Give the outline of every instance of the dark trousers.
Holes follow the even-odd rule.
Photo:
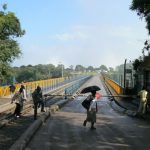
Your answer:
[[[37,113],[38,107],[42,106],[41,107],[41,111],[44,111],[44,102],[42,101],[37,101],[39,102],[35,102],[34,105],[34,120],[38,119],[37,118]]]
[[[39,105],[41,105],[41,111],[45,110],[44,109],[44,101],[42,99],[40,102],[39,100]]]
[[[38,119],[37,118],[37,115],[38,103],[34,103],[34,120]]]
[[[20,116],[21,106],[19,103],[16,103],[16,107],[14,113],[14,115],[19,116]]]

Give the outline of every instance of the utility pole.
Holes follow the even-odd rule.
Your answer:
[[[64,70],[63,65],[60,61],[59,64],[61,68],[61,77],[63,78],[64,75],[63,74]]]
[[[125,94],[126,82],[126,63],[127,59],[125,59],[124,66],[124,92]]]
[[[63,77],[63,63],[62,65],[62,79]]]

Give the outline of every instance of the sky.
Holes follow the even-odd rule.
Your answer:
[[[18,59],[14,61],[13,66],[45,64],[55,64],[53,65],[63,64],[67,67],[71,66],[82,65],[86,67],[90,66],[97,67],[104,65],[108,67],[115,67],[124,63],[125,59],[133,61],[141,55],[144,41],[148,38],[148,32],[145,27],[146,25],[145,21],[140,19],[135,12],[131,11],[129,8],[133,0],[106,0],[108,1],[100,0],[31,0],[0,0],[0,5],[7,3],[7,10],[14,12],[19,19],[22,27],[27,33],[22,37],[17,39],[23,55]]]

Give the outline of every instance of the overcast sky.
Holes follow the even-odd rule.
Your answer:
[[[136,14],[136,12],[129,10],[132,0],[59,0],[0,0],[1,5],[6,2],[8,5],[8,10],[14,12],[21,22],[22,28],[26,30],[26,34],[21,38],[18,39],[23,54],[21,58],[17,60],[13,63],[14,66],[44,64],[51,63],[55,65],[62,63],[67,67],[71,65],[75,66],[79,64],[86,67],[91,66],[98,67],[103,64],[109,67],[115,67],[118,65],[123,64],[125,59],[132,60],[136,59],[142,54],[141,51],[144,42],[148,37],[148,33],[144,26],[146,26],[145,21],[140,19]]]

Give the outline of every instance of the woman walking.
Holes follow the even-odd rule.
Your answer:
[[[84,121],[83,126],[86,126],[86,123],[89,122],[91,123],[91,130],[95,130],[97,128],[94,127],[94,123],[96,123],[96,118],[97,108],[97,104],[95,96],[96,96],[96,91],[92,91],[91,94],[92,95],[90,95],[86,98],[90,100],[90,106],[88,110],[87,108],[87,116],[85,120]]]

